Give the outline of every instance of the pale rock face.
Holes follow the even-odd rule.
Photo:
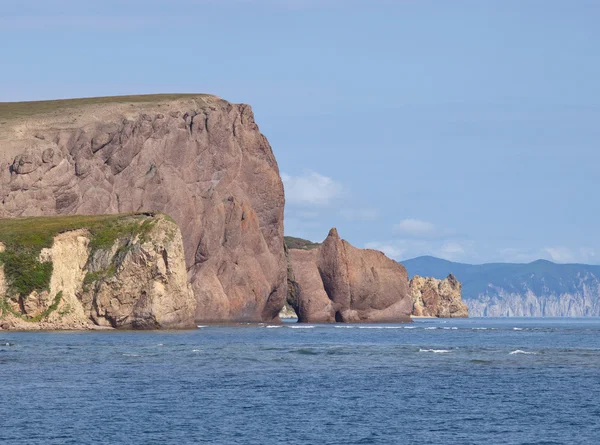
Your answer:
[[[97,282],[84,290],[81,299],[92,320],[96,325],[122,328],[151,329],[166,327],[175,328],[192,327],[195,304],[191,287],[187,282],[185,259],[181,234],[174,224],[161,217],[145,237],[145,241],[137,240],[117,262],[114,276]],[[113,247],[112,251],[114,255],[118,255],[118,251]],[[114,262],[109,254],[109,261]]]
[[[401,265],[385,256],[382,252],[356,248],[340,238],[336,229],[332,229],[327,238],[319,248],[309,251],[290,249],[289,258],[297,293],[295,308],[301,322],[390,322],[409,321],[412,308],[412,302],[408,294],[408,279],[406,269]]]
[[[556,293],[541,295],[530,289],[519,292],[508,292],[503,289],[495,289],[495,295],[482,295],[466,300],[471,316],[482,317],[506,317],[510,316],[531,317],[584,317],[600,315],[600,286],[597,282],[590,285],[582,285],[579,291],[571,293]]]
[[[196,299],[196,321],[277,321],[286,296],[285,258],[283,244],[283,219],[284,195],[276,161],[268,142],[258,129],[251,108],[246,105],[234,105],[213,96],[194,96],[172,99],[148,98],[147,102],[83,105],[68,101],[57,111],[11,119],[0,126],[0,217],[34,216],[64,214],[95,214],[162,211],[172,216],[182,229],[187,271]]]
[[[462,301],[461,290],[463,285],[452,275],[450,275],[442,281],[431,277],[427,278],[415,276],[410,281],[409,291],[413,302],[413,315],[446,318],[465,318],[469,316],[467,305]]]
[[[168,328],[189,328],[194,326],[195,299],[190,285],[187,280],[182,238],[178,226],[161,215],[149,217],[154,224],[143,240],[139,237],[117,240],[111,248],[98,250],[90,259],[90,233],[84,229],[68,231],[55,236],[52,247],[41,252],[40,261],[52,261],[53,267],[49,292],[33,293],[23,299],[22,307],[6,298],[8,289],[3,268],[0,264],[0,297],[11,306],[13,313],[0,313],[0,327],[6,329],[32,330],[39,329],[74,329],[119,328],[151,329]],[[27,321],[23,318],[34,317],[44,313],[58,299],[58,306],[38,322]],[[87,273],[98,273],[94,281],[83,284]],[[108,277],[98,272],[114,267],[114,274]],[[13,316],[20,313],[23,317]]]

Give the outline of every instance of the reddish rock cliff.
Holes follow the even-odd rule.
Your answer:
[[[408,294],[408,279],[406,270],[403,266],[388,258],[381,252],[373,250],[356,248],[340,238],[336,229],[332,229],[327,238],[320,247],[309,251],[290,249],[288,256],[291,270],[290,287],[295,296],[291,296],[290,301],[299,315],[299,321],[308,322],[388,322],[409,321],[412,308],[412,302]]]
[[[283,188],[276,161],[266,138],[260,133],[249,106],[232,104],[213,96],[145,96],[8,104],[0,105],[0,217],[33,216],[63,214],[95,214],[152,211],[162,211],[172,216],[182,229],[188,273],[197,303],[195,315],[196,321],[275,321],[286,299],[286,267],[283,243]]]

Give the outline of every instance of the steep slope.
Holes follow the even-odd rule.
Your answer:
[[[191,287],[188,283],[181,234],[176,224],[165,215],[127,214],[129,215],[48,217],[9,219],[0,219],[0,327],[6,329],[88,329],[100,327],[147,329],[192,327],[195,303]]]
[[[527,264],[497,263],[493,264],[471,265],[451,262],[431,257],[420,257],[402,262],[411,275],[429,275],[440,279],[451,273],[463,284],[463,297],[469,308],[470,316],[600,316],[600,266],[577,264],[557,264],[544,260],[540,260]]]
[[[231,104],[214,96],[202,95],[156,95],[23,103],[0,103],[0,217],[84,214],[111,214],[129,212],[162,211],[172,216],[181,227],[188,273],[196,300],[196,321],[276,321],[286,297],[286,265],[283,244],[283,187],[276,162],[268,142],[259,130],[249,106]]]

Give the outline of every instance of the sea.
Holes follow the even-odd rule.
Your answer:
[[[421,319],[409,324],[383,325],[328,325],[310,324],[202,326],[190,331],[112,332],[0,332],[0,444],[488,444],[600,444],[600,319],[473,318],[469,319]]]

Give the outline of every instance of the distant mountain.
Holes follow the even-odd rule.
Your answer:
[[[600,266],[577,264],[558,264],[543,260],[538,260],[528,264],[500,263],[473,265],[453,262],[429,256],[423,256],[401,262],[407,269],[409,275],[432,276],[439,279],[445,278],[449,273],[454,274],[463,285],[463,297],[469,308],[469,316],[600,316]]]

